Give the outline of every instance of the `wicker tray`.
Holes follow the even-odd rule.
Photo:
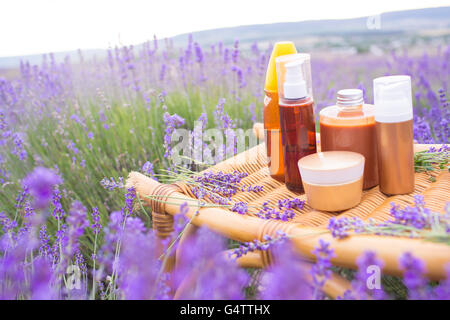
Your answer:
[[[195,226],[207,225],[211,229],[234,240],[241,241],[262,240],[265,233],[274,236],[277,230],[281,230],[292,236],[292,241],[297,250],[305,257],[313,260],[314,256],[311,252],[321,238],[330,242],[337,256],[331,262],[337,266],[356,268],[356,259],[366,250],[373,250],[385,262],[384,273],[394,275],[402,275],[397,262],[401,254],[408,251],[425,262],[428,278],[438,280],[445,277],[445,265],[450,262],[450,246],[416,239],[370,235],[355,235],[339,240],[324,232],[331,217],[358,217],[364,220],[371,218],[380,221],[385,221],[390,218],[391,201],[402,206],[414,204],[413,196],[420,193],[424,196],[427,207],[438,212],[442,212],[446,202],[450,201],[450,173],[446,171],[431,173],[437,181],[431,182],[427,173],[415,173],[415,193],[389,197],[380,192],[377,186],[364,192],[362,201],[357,207],[341,212],[331,213],[314,210],[306,204],[302,210],[295,210],[295,217],[288,222],[261,219],[251,214],[241,215],[222,208],[202,208],[193,220]],[[246,202],[250,205],[259,205],[268,200],[273,204],[282,199],[296,197],[306,201],[305,195],[294,193],[286,189],[285,185],[271,178],[268,173],[264,143],[222,162],[210,169],[215,171],[230,172],[235,170],[248,173],[250,175],[242,180],[245,185],[263,185],[263,191],[257,193],[249,192],[240,192],[233,196],[233,200]],[[181,182],[171,185],[165,185],[136,172],[131,172],[127,181],[127,187],[133,186],[147,205],[151,207],[154,227],[161,238],[168,236],[172,230],[173,216],[178,213],[180,204],[187,200],[196,199],[188,185]],[[266,267],[273,261],[270,251],[263,252],[251,253],[239,259],[240,265],[248,267]],[[325,288],[333,296],[340,294],[349,284],[335,276]],[[159,196],[162,201],[172,197],[181,198],[181,200],[170,200],[170,204],[151,200],[142,196],[147,195]],[[432,145],[415,145],[415,151],[420,151],[428,148]],[[197,208],[191,207],[188,213],[189,218],[196,212]],[[255,127],[257,136],[262,134],[258,123]],[[184,247],[180,245],[180,250]]]

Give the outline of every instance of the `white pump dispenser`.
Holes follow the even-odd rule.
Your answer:
[[[289,99],[299,99],[303,98],[307,96],[307,86],[306,82],[303,78],[303,74],[301,69],[302,65],[302,61],[295,61],[285,64],[286,71],[285,80],[283,84],[284,94],[284,98]]]

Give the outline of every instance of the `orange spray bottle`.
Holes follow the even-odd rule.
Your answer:
[[[282,147],[282,143],[280,127],[279,102],[277,80],[276,66],[275,59],[280,56],[297,53],[294,43],[285,41],[287,42],[279,42],[275,43],[270,59],[267,70],[264,91],[265,91],[264,106],[264,118],[265,140],[267,152],[269,170],[271,177],[280,181],[284,181],[285,174],[284,171],[284,161]]]

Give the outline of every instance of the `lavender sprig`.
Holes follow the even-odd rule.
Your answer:
[[[313,279],[312,283],[313,289],[313,299],[318,299],[322,297],[321,290],[325,283],[331,276],[332,271],[330,269],[332,265],[330,259],[336,256],[333,249],[330,248],[330,243],[320,239],[319,244],[312,252],[316,257],[316,262],[311,269],[310,273]]]
[[[235,259],[241,257],[249,252],[253,252],[257,250],[266,251],[270,248],[277,244],[282,242],[288,238],[287,234],[283,232],[278,230],[275,237],[272,237],[267,234],[263,236],[264,241],[255,240],[248,242],[246,242],[230,252],[229,251],[229,256]]]
[[[450,154],[450,148],[444,144],[438,149],[432,147],[428,150],[421,151],[414,154],[414,163],[416,172],[427,172],[435,171],[438,169],[443,170],[445,169],[450,170],[449,162]],[[430,175],[430,180],[433,181],[436,179]]]
[[[446,205],[446,212],[442,214],[432,211],[425,207],[424,197],[420,195],[414,196],[415,204],[413,207],[409,206],[402,208],[394,203],[391,203],[391,212],[392,219],[381,223],[370,218],[366,223],[359,218],[350,218],[344,217],[339,219],[334,217],[330,219],[328,227],[333,237],[342,239],[350,235],[351,231],[361,234],[371,234],[393,236],[401,236],[415,238],[421,238],[430,241],[445,243],[450,245],[450,203]]]

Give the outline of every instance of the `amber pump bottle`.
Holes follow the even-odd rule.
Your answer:
[[[374,111],[374,106],[369,104],[364,104],[363,94],[362,90],[356,89],[344,89],[337,92],[337,101],[336,105],[324,108],[320,112],[320,139],[321,151],[349,151],[358,153],[364,156],[365,160],[364,171],[364,179],[363,188],[367,189],[378,185],[378,165],[376,135],[376,129]]]
[[[267,70],[264,91],[265,91],[264,104],[264,119],[265,139],[268,161],[269,172],[272,178],[284,182],[284,164],[282,148],[282,143],[280,129],[279,103],[275,59],[280,56],[289,54],[293,54],[297,52],[295,46],[292,42],[277,42],[274,46],[270,59]]]
[[[412,101],[411,78],[405,75],[387,76],[374,79],[374,97],[375,113],[378,153],[378,162],[380,191],[386,194],[391,195],[406,194],[414,191],[414,161],[413,138],[413,112]]]
[[[311,79],[310,58],[310,54],[293,54],[279,57],[276,60],[279,97],[280,122],[285,172],[285,182],[286,186],[290,191],[299,192],[304,192],[301,176],[299,171],[298,162],[303,157],[316,152],[315,120],[314,115],[314,103],[312,94]]]

